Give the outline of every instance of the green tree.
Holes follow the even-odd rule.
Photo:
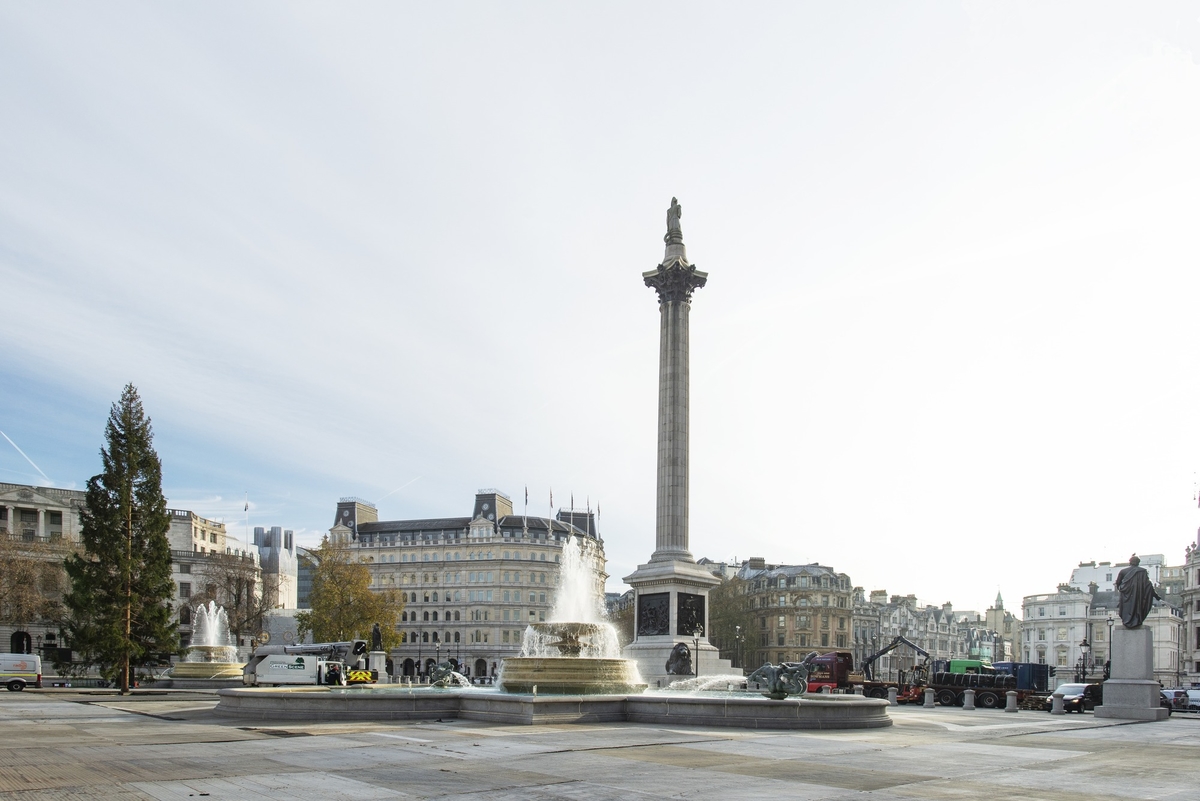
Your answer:
[[[68,612],[66,627],[71,647],[85,666],[98,666],[105,677],[118,682],[122,695],[130,692],[131,674],[156,654],[175,651],[179,645],[169,603],[175,589],[171,574],[168,534],[170,522],[161,488],[161,463],[152,446],[153,434],[136,388],[130,383],[112,407],[105,430],[106,446],[101,451],[103,471],[88,481],[85,504],[80,512],[82,554],[71,555],[64,564],[72,587],[63,600]]]
[[[405,602],[397,592],[372,590],[370,572],[362,558],[356,558],[347,550],[332,546],[326,536],[319,548],[309,551],[315,563],[309,599],[310,610],[296,615],[299,636],[303,640],[310,632],[315,642],[338,642],[359,639],[369,640],[374,622],[380,624],[384,649],[388,650],[401,642],[396,627]]]

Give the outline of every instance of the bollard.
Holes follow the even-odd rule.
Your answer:
[[[1055,692],[1052,696],[1052,704],[1051,715],[1061,715],[1065,714],[1064,705],[1064,695],[1060,692]]]
[[[894,706],[898,706],[897,697],[898,688],[894,686],[890,686],[887,691],[888,693],[888,697],[889,705]]]
[[[964,693],[963,704],[962,708],[969,711],[975,709],[975,690],[972,688],[967,688]]]
[[[924,691],[924,701],[923,708],[935,708],[935,691],[931,688],[927,687]]]
[[[831,694],[831,688],[829,685],[825,685],[820,688],[820,693],[825,694]]]
[[[1013,691],[1009,691],[1006,693],[1007,699],[1006,707],[1004,711],[1014,713],[1018,712],[1017,699],[1017,692]]]
[[[854,685],[853,690],[853,695],[863,696],[863,689],[864,689],[862,685]]]

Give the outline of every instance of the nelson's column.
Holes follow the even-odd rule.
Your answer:
[[[706,285],[707,275],[688,263],[680,226],[681,208],[674,197],[667,215],[665,260],[654,270],[642,274],[646,285],[657,291],[661,318],[660,345],[657,464],[656,547],[649,561],[623,580],[635,589],[635,640],[625,648],[624,656],[638,661],[642,678],[652,686],[684,678],[689,674],[668,674],[667,663],[677,645],[684,644],[691,652],[691,671],[704,675],[732,672],[730,661],[719,659],[717,650],[707,642],[708,591],[721,580],[696,564],[688,548],[689,362],[689,316],[692,292]]]

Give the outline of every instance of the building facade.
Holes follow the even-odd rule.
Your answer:
[[[1118,608],[1119,596],[1118,592],[1101,590],[1094,581],[1086,590],[1080,590],[1068,583],[1059,585],[1056,593],[1026,596],[1023,600],[1023,617],[1020,629],[1019,649],[1021,661],[1042,663],[1055,667],[1059,684],[1081,679],[1100,680],[1104,675],[1105,664],[1110,660],[1112,631],[1121,625]],[[1165,687],[1179,686],[1184,674],[1181,650],[1184,622],[1182,609],[1167,603],[1156,601],[1142,626],[1152,631],[1154,676]]]
[[[182,649],[193,643],[193,617],[195,607],[212,601],[225,608],[236,644],[245,656],[255,644],[264,605],[262,575],[257,553],[240,547],[237,541],[229,537],[224,522],[207,519],[189,510],[167,509],[171,521],[168,536],[171,551],[172,575],[176,588],[172,606]]]
[[[1072,572],[1069,585],[1080,591],[1087,591],[1093,582],[1099,591],[1108,592],[1113,590],[1116,577],[1120,570],[1128,566],[1129,562],[1100,562],[1090,561],[1080,563]],[[1150,554],[1139,557],[1140,566],[1147,570],[1151,582],[1157,586],[1161,586],[1163,577],[1162,572],[1167,563],[1164,554]]]
[[[452,661],[464,674],[473,678],[494,677],[503,659],[519,655],[525,629],[530,623],[547,621],[554,606],[563,545],[573,536],[591,553],[595,569],[596,608],[601,609],[605,582],[603,545],[591,510],[560,509],[554,519],[514,514],[510,497],[492,488],[477,491],[471,516],[413,520],[379,521],[376,506],[357,498],[341,498],[329,536],[331,546],[349,549],[369,567],[373,590],[401,592],[405,603],[397,629],[402,643],[391,651],[395,674],[405,676],[426,675],[439,659]]]
[[[810,651],[850,650],[853,631],[852,621],[854,588],[848,575],[816,563],[805,565],[785,565],[767,564],[763,558],[752,558],[743,563],[736,576],[741,582],[746,598],[748,629],[740,646],[744,649],[743,662],[748,668],[770,662],[799,661]]]
[[[82,491],[0,483],[0,536],[3,540],[0,558],[4,561],[0,580],[0,647],[12,653],[38,653],[48,661],[64,643],[53,612],[68,588],[63,560],[80,546],[79,510],[84,506],[86,493]]]
[[[227,537],[225,525],[186,510],[168,509],[170,524],[167,532],[175,591],[170,602],[183,648],[191,644],[194,605],[212,600],[227,607],[232,623],[239,630],[238,644],[248,649],[252,644],[254,622],[260,610],[262,587],[257,555],[239,547]],[[87,498],[83,491],[0,483],[0,532],[6,548],[2,558],[10,565],[29,560],[40,562],[39,589],[47,602],[46,609],[56,609],[69,588],[62,562],[71,553],[81,547],[79,514]],[[0,640],[9,649],[69,659],[67,643],[53,616],[32,619],[19,608],[0,609]],[[52,649],[60,649],[64,652],[52,654]]]
[[[877,616],[881,646],[889,644],[898,636],[902,636],[928,653],[931,660],[963,659],[970,656],[968,632],[972,631],[972,625],[961,618],[974,616],[955,612],[951,603],[947,602],[940,606],[920,603],[915,595],[888,595],[886,589],[870,592],[869,601]],[[881,679],[895,680],[924,660],[910,648],[900,647],[883,656],[875,663],[874,672]],[[983,638],[977,634],[975,648],[980,651]],[[981,629],[976,623],[974,629]]]
[[[294,532],[280,527],[255,527],[252,540],[258,551],[259,562],[262,572],[262,591],[265,595],[264,606],[271,609],[296,609],[298,600],[298,566]]]
[[[994,605],[986,610],[984,617],[984,625],[994,633],[997,640],[995,647],[995,657],[992,661],[1019,661],[1017,647],[1020,629],[1020,618],[1004,608],[1004,603],[1000,592],[998,591]]]
[[[1182,686],[1193,687],[1200,687],[1200,532],[1198,532],[1196,541],[1186,547],[1182,572],[1183,579],[1180,594],[1181,617],[1184,630],[1181,637]]]

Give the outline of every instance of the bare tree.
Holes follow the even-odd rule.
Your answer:
[[[255,638],[262,629],[264,614],[273,607],[279,594],[279,577],[275,574],[263,574],[256,560],[250,555],[226,554],[208,554],[197,568],[198,590],[188,600],[194,607],[212,601],[225,608],[231,634],[235,637]]]
[[[0,621],[16,626],[43,625],[53,627],[61,620],[63,612],[62,599],[66,586],[66,574],[63,561],[75,549],[67,542],[49,542],[39,539],[30,541],[0,534]]]

